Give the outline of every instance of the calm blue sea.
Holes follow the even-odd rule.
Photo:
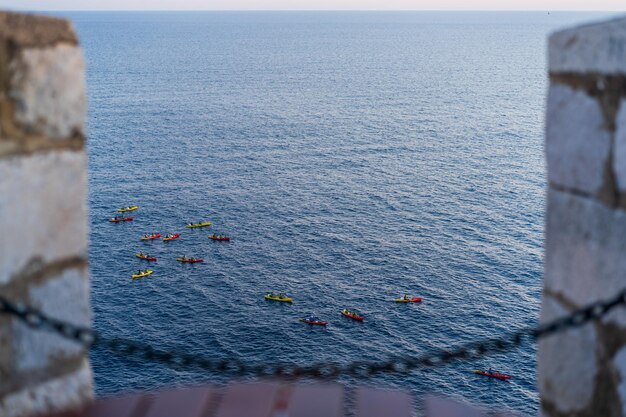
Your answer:
[[[497,13],[256,12],[138,13],[65,13],[74,20],[86,54],[88,82],[92,297],[95,329],[107,335],[132,338],[158,346],[216,358],[235,357],[252,363],[381,360],[393,355],[418,354],[536,324],[542,283],[542,257],[545,180],[542,138],[546,86],[546,35],[556,28],[601,17],[597,14]],[[418,395],[429,391],[532,414],[538,409],[534,346],[517,351],[403,376],[379,376],[369,383],[408,389]],[[91,355],[98,394],[197,382],[224,382],[217,376],[112,355],[97,349]],[[131,281],[130,273],[146,265],[132,256],[140,249],[160,257],[152,277]],[[184,230],[186,221],[212,219],[214,231],[232,236],[229,244],[209,241],[207,230]],[[106,222],[117,206],[140,204],[134,223],[113,225]],[[469,370],[491,366],[515,375],[510,384],[475,376]],[[148,231],[183,232],[180,241],[141,243],[139,235]],[[306,327],[296,319],[311,312],[331,322],[327,329]],[[286,291],[296,299],[293,305],[265,302],[264,292]],[[362,325],[339,316],[342,307],[358,308],[367,318]],[[425,297],[422,305],[399,305],[389,301],[405,293]],[[181,254],[205,257],[203,265],[182,265],[174,260]]]

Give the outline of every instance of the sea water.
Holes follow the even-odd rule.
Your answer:
[[[237,358],[252,364],[379,361],[398,355],[419,355],[537,324],[541,291],[545,186],[543,123],[547,83],[546,38],[553,29],[601,17],[596,14],[538,13],[296,12],[135,13],[64,13],[74,20],[86,56],[89,103],[88,130],[91,282],[95,329],[107,336],[131,338],[164,349],[178,350],[211,358]],[[534,414],[538,408],[535,346],[527,345],[510,352],[404,375],[379,375],[366,383],[407,389],[417,395],[433,391],[469,401]],[[177,368],[94,349],[91,358],[98,394],[199,382],[220,383],[228,378],[191,369]],[[109,224],[115,208],[138,203],[133,223]],[[515,376],[509,384],[477,376],[471,369],[493,367]],[[178,242],[140,242],[141,234],[182,232]],[[263,294],[282,290],[295,298],[293,305],[265,301]],[[297,319],[313,313],[331,324],[326,328],[301,324]],[[347,306],[366,316],[363,324],[342,317],[339,312]],[[391,300],[404,294],[424,297],[422,304],[396,304]],[[207,219],[215,222],[210,229],[187,230],[184,224]],[[191,265],[175,262],[178,255],[203,257],[206,263]],[[156,272],[149,277],[132,281],[131,272],[149,266]],[[140,250],[159,257],[155,264],[143,263],[133,255]],[[230,235],[231,243],[214,242],[206,238],[212,232]]]

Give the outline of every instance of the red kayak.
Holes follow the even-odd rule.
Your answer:
[[[120,217],[116,217],[109,219],[109,222],[115,223],[131,221],[133,220],[133,217],[126,217],[128,218]]]
[[[473,372],[477,374],[501,380],[506,380],[511,379],[511,376],[497,372],[491,372],[479,370],[474,370]]]
[[[209,239],[216,241],[230,241],[230,238],[225,236],[208,236]]]
[[[142,254],[137,253],[139,254],[136,254],[136,257],[143,260],[150,261],[157,261],[157,259],[158,258],[154,257],[148,255]]]
[[[318,325],[325,326],[329,323],[325,321],[313,320],[304,318],[300,318],[299,320],[304,323],[310,324],[313,325]]]
[[[180,257],[182,258],[177,258],[177,261],[185,263],[199,263],[203,262],[203,259],[193,258],[184,258]]]
[[[141,239],[143,241],[147,241],[157,239],[161,237],[160,233],[157,233],[152,235],[142,236]]]
[[[421,302],[423,298],[419,297],[415,297],[406,299],[403,297],[399,298],[393,300],[396,302],[401,303],[414,303]]]
[[[168,235],[163,238],[163,241],[170,241],[178,239],[181,236],[179,235],[181,234],[177,233],[173,235]]]
[[[357,314],[349,311],[347,310],[342,310],[341,313],[344,316],[352,319],[357,321],[361,321],[361,323],[364,319],[364,317]]]

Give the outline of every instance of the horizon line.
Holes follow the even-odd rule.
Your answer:
[[[217,9],[219,8],[211,9],[34,9],[8,8],[3,10],[22,12],[57,12],[61,11],[70,12],[562,12],[566,13],[589,12],[603,12],[626,13],[626,5],[624,9]]]

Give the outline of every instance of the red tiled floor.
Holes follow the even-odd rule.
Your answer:
[[[156,392],[152,401],[147,411],[143,417],[204,417],[207,409],[215,391],[206,387],[195,387],[191,388]]]
[[[328,417],[341,417],[343,414],[343,398],[344,394],[342,386],[335,384],[321,385],[318,384],[314,385],[297,385],[293,390],[288,409],[288,417],[317,417],[321,416]]]
[[[100,399],[82,409],[53,414],[45,417],[274,417],[278,416],[291,417],[344,417],[344,388],[338,384],[307,384],[287,385],[276,382],[235,384],[222,389],[210,387],[195,387],[141,394],[126,395],[112,398]],[[404,392],[362,388],[356,391],[356,413],[350,415],[356,417],[413,417],[410,396]]]
[[[227,387],[221,402],[217,410],[216,417],[270,417],[272,413],[279,388],[279,383],[252,383],[248,384],[231,385]]]
[[[401,391],[390,391],[368,388],[361,388],[357,390],[356,399],[356,417],[410,417],[413,415],[412,411],[411,398],[408,394]]]

